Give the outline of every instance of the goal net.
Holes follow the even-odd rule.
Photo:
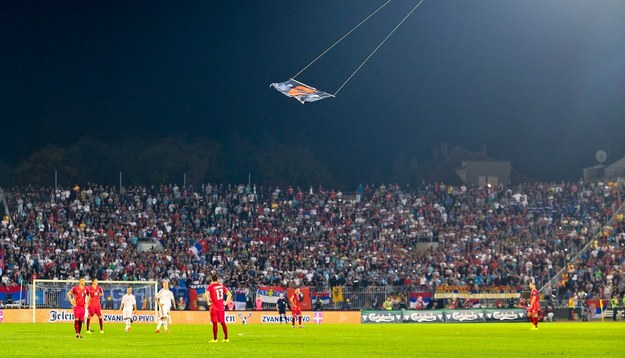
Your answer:
[[[132,292],[135,296],[138,310],[144,310],[156,312],[156,306],[154,302],[154,298],[157,292],[158,285],[158,281],[116,281],[98,280],[98,285],[102,288],[103,294],[101,298],[101,305],[103,310],[118,310],[120,306],[123,295],[126,294],[127,287],[132,287]],[[78,285],[78,280],[55,280],[35,279],[31,287],[27,299],[27,303],[32,313],[32,322],[36,324],[37,312],[38,309],[43,309],[72,310],[71,305],[67,298],[67,294],[74,286]],[[85,281],[85,286],[90,287],[91,281]]]

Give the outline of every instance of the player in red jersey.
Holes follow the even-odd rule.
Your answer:
[[[99,320],[100,332],[102,334],[104,333],[103,328],[103,319],[101,311],[101,306],[100,299],[103,294],[103,290],[98,284],[98,280],[94,279],[91,286],[88,289],[88,294],[90,299],[88,309],[88,317],[86,323],[86,333],[91,334],[94,330],[90,330],[90,326],[91,318],[95,315],[97,315]]]
[[[303,296],[299,288],[296,288],[294,292],[289,299],[290,300],[292,315],[292,325],[293,329],[295,327],[295,323],[296,317],[298,318],[299,322],[299,328],[303,328],[302,324],[302,320],[300,302]]]
[[[531,291],[530,296],[530,303],[528,309],[528,317],[533,325],[530,330],[538,330],[539,310],[540,308],[539,295],[534,282],[530,282],[529,286]]]
[[[212,283],[208,287],[206,290],[205,295],[206,300],[210,306],[210,311],[213,335],[213,340],[209,341],[211,343],[217,343],[217,338],[218,328],[217,323],[221,324],[222,329],[224,336],[223,342],[229,342],[227,326],[225,320],[225,307],[230,303],[232,296],[231,292],[222,284],[218,282],[218,278],[216,274],[213,274],[211,278]],[[223,299],[225,294],[225,300]]]
[[[74,287],[68,292],[67,297],[73,308],[74,316],[74,325],[76,336],[76,338],[83,338],[80,334],[82,326],[83,321],[85,317],[85,306],[89,301],[88,290],[85,286],[85,281],[83,277],[79,277],[79,285]]]

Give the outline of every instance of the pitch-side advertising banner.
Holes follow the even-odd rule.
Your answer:
[[[320,324],[358,324],[360,320],[360,311],[322,311],[318,312],[304,311],[302,315],[302,322],[307,325]],[[226,321],[230,324],[281,324],[280,317],[276,311],[226,311]],[[35,323],[70,323],[74,321],[73,311],[64,309],[37,309],[35,313]],[[206,311],[171,311],[170,315],[173,324],[210,324],[210,313]],[[8,309],[0,310],[0,323],[33,323],[33,311],[29,309]],[[156,324],[154,311],[136,311],[133,317],[134,323],[141,323]],[[122,315],[119,311],[111,310],[103,310],[102,312],[105,323],[123,323]],[[291,317],[288,313],[282,324],[290,323]]]
[[[442,323],[459,323],[482,322],[527,322],[526,313],[524,309],[474,309],[448,310],[421,310],[361,311],[361,323]]]

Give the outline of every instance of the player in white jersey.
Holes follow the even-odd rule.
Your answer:
[[[132,318],[133,314],[133,310],[136,310],[136,299],[132,292],[132,287],[128,287],[127,292],[122,298],[120,307],[120,311],[122,311],[123,317],[125,324],[125,332],[128,332],[131,328]]]
[[[163,280],[162,285],[162,289],[156,294],[155,301],[159,310],[159,318],[157,326],[156,333],[160,333],[160,329],[162,325],[164,325],[165,333],[168,333],[168,317],[171,307],[175,306],[175,299],[173,293],[169,289],[169,285],[167,280]]]

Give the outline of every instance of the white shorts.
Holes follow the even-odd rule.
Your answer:
[[[133,313],[132,309],[128,310],[123,310],[123,318],[124,320],[129,318],[132,319]]]
[[[159,307],[159,317],[162,318],[167,318],[169,314],[171,307],[164,304],[162,308]]]

